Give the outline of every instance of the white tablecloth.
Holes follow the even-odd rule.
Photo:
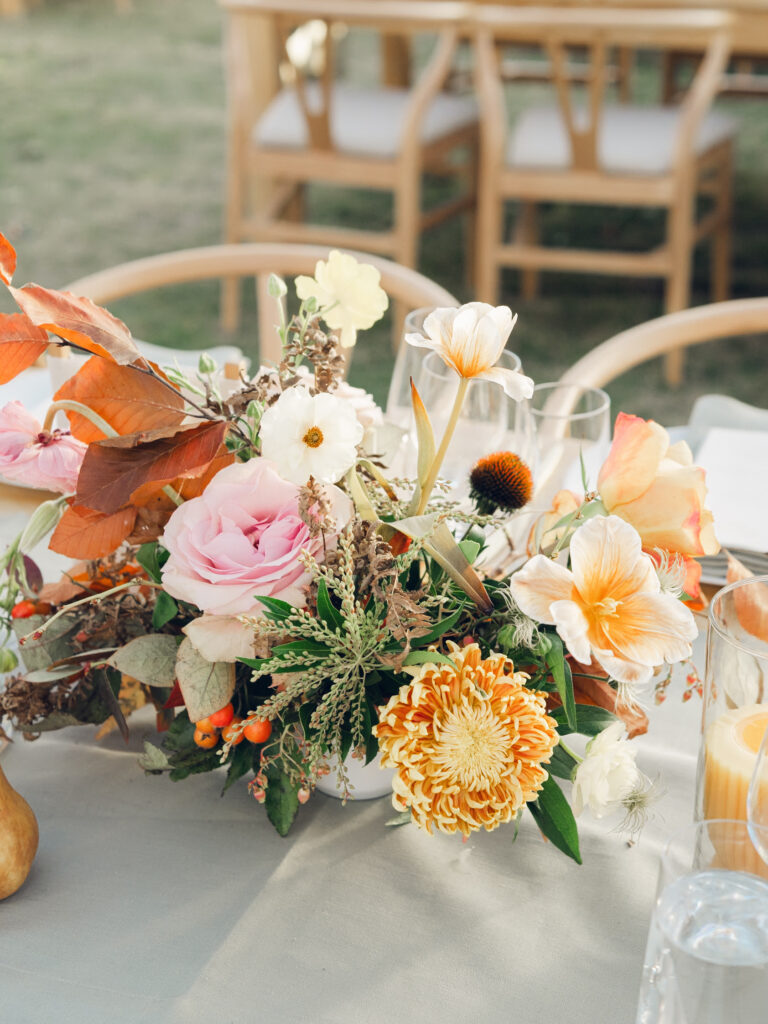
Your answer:
[[[279,838],[242,783],[220,798],[220,774],[196,776],[179,783],[141,773],[134,758],[153,725],[134,718],[129,750],[116,733],[97,745],[90,726],[47,736],[32,744],[19,739],[3,757],[3,770],[36,811],[41,834],[39,854],[25,887],[0,905],[0,1019],[6,1024],[187,1024],[191,1022],[361,1024],[473,1021],[536,1024],[563,1019],[572,1024],[632,1024],[659,854],[663,838],[691,815],[700,707],[697,699],[682,705],[682,680],[661,707],[651,707],[651,732],[638,741],[640,766],[650,775],[660,774],[668,791],[637,845],[630,848],[608,823],[581,821],[583,864],[580,868],[542,840],[527,815],[516,841],[511,826],[470,838],[425,835],[414,826],[385,828],[393,813],[388,799],[346,805],[317,793],[303,809],[288,839]]]

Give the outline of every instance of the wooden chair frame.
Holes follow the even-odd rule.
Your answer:
[[[149,290],[177,284],[222,278],[265,277],[270,273],[289,276],[301,274],[313,275],[318,259],[327,259],[328,247],[291,244],[251,243],[247,244],[229,244],[183,250],[155,255],[129,262],[82,277],[66,286],[66,290],[101,304]],[[388,295],[408,308],[427,306],[458,306],[458,300],[443,288],[416,271],[375,255],[352,252],[359,260],[374,265],[381,273],[381,286]],[[267,312],[260,308],[260,358],[277,363],[281,357],[280,342],[273,325],[272,299],[268,299],[269,306]]]
[[[427,110],[449,77],[463,19],[464,5],[430,0],[377,0],[376,4],[329,0],[320,7],[305,0],[221,0],[229,16],[226,37],[226,56],[229,86],[228,190],[226,240],[291,241],[350,247],[390,255],[403,266],[416,266],[420,232],[451,216],[474,208],[478,125],[474,124],[457,130],[428,145],[420,141],[420,127]],[[298,150],[259,147],[252,139],[252,129],[261,111],[254,107],[255,88],[253,79],[260,71],[253,58],[263,40],[254,41],[254,31],[262,37],[266,26],[276,40],[289,28],[318,15],[329,24],[338,21],[408,35],[427,30],[436,34],[437,41],[430,61],[411,92],[405,115],[400,152],[392,158],[372,158],[337,152],[332,145],[328,123],[331,98],[332,56],[329,52],[321,89],[326,104],[320,111],[309,111],[302,75],[297,68],[297,95],[304,113],[310,141],[309,147]],[[394,225],[384,232],[304,224],[295,197],[311,181],[391,191],[394,197]],[[460,196],[427,211],[421,209],[421,174],[426,170],[463,177],[467,183]],[[237,325],[239,303],[235,282],[225,282],[222,306],[222,325],[231,330]],[[267,201],[249,213],[248,184],[253,179],[266,184]],[[452,165],[447,158],[460,147],[467,147],[471,157],[462,169]]]
[[[524,297],[535,295],[539,271],[547,269],[664,278],[667,312],[687,308],[690,297],[691,253],[697,242],[708,236],[712,239],[712,291],[714,300],[725,300],[729,292],[732,155],[729,140],[698,157],[694,145],[700,124],[711,106],[729,51],[729,16],[718,11],[641,11],[601,8],[505,8],[480,6],[474,13],[477,82],[482,114],[481,163],[475,252],[478,299],[496,301],[501,267],[520,268]],[[605,84],[605,53],[607,46],[671,48],[684,39],[698,43],[706,56],[683,102],[673,165],[669,173],[650,176],[604,173],[596,163],[596,142]],[[559,104],[571,140],[572,167],[562,170],[510,168],[505,162],[506,116],[503,89],[497,69],[499,44],[518,40],[540,42],[549,53]],[[667,240],[659,247],[647,253],[609,252],[570,248],[545,248],[538,244],[536,205],[545,201],[657,207],[667,210]],[[575,122],[564,52],[571,45],[585,46],[591,51],[588,124],[584,129]],[[501,236],[504,201],[514,199],[522,204],[514,241],[506,244]],[[714,209],[697,223],[694,205],[698,194],[714,196]],[[672,353],[667,362],[667,381],[678,384],[682,373],[682,356]]]
[[[662,316],[621,332],[597,346],[571,366],[561,377],[561,382],[588,387],[601,387],[636,366],[669,352],[714,340],[753,333],[768,333],[768,296],[726,301],[692,308]]]

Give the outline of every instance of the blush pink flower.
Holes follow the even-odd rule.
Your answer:
[[[322,559],[323,535],[313,537],[298,512],[299,487],[282,479],[272,463],[261,457],[245,463],[237,463],[222,470],[199,496],[177,507],[166,526],[162,542],[170,554],[162,573],[163,586],[171,596],[191,603],[211,615],[257,615],[263,610],[257,596],[281,598],[296,606],[303,606],[309,576],[298,558],[302,550]],[[331,486],[325,488],[338,529],[345,524],[351,515],[351,502],[339,489]]]
[[[16,400],[5,405],[0,411],[0,474],[7,479],[34,488],[46,489],[68,494],[76,490],[77,479],[87,446],[63,430],[44,431],[38,421]]]
[[[616,421],[612,447],[598,477],[598,492],[608,512],[629,522],[638,532],[646,549],[660,548],[687,556],[713,555],[719,551],[719,545],[714,534],[712,513],[705,507],[706,490],[704,469],[694,465],[690,449],[684,441],[671,446],[667,431],[656,422],[620,413]]]

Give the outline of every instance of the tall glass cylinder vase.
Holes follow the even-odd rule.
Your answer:
[[[747,796],[761,744],[768,725],[768,575],[739,581],[721,590],[710,603],[701,746],[697,784],[697,816],[701,818],[726,818],[747,820]],[[768,778],[765,783],[753,796],[760,806],[768,806]]]

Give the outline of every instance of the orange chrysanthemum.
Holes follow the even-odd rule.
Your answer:
[[[488,514],[500,509],[511,511],[521,508],[529,502],[532,494],[533,486],[532,474],[526,463],[515,453],[505,451],[491,454],[479,459],[470,472],[471,495],[479,511]]]
[[[376,733],[383,765],[398,769],[393,784],[393,804],[398,811],[410,809],[415,822],[430,833],[433,825],[445,833],[462,832],[465,836],[482,827],[489,831],[513,819],[524,803],[534,798],[549,775],[542,765],[549,761],[558,739],[555,721],[547,716],[544,695],[525,688],[526,674],[514,671],[513,661],[498,653],[483,659],[476,643],[463,648],[449,642],[450,655],[456,666],[433,663],[423,665],[410,685],[403,686],[381,711]]]

